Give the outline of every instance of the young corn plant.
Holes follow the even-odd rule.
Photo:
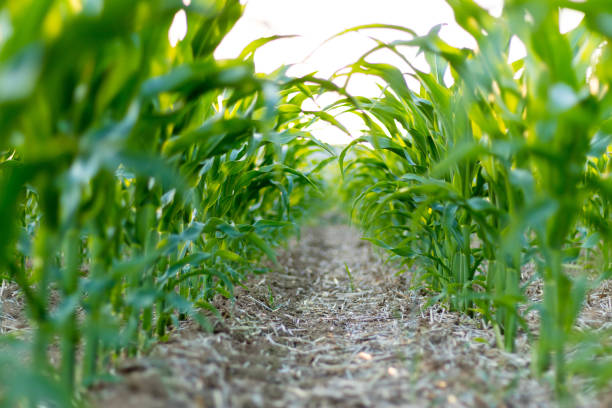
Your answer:
[[[417,265],[423,284],[437,294],[432,300],[446,300],[454,310],[480,314],[493,325],[505,348],[512,351],[517,330],[522,326],[527,331],[518,305],[525,304],[540,311],[540,328],[532,366],[538,374],[553,366],[558,393],[563,395],[567,373],[567,344],[588,289],[610,277],[610,225],[609,201],[612,193],[610,175],[612,95],[610,89],[610,30],[601,22],[612,10],[608,2],[506,1],[502,17],[496,18],[470,0],[448,0],[458,23],[476,40],[477,50],[453,48],[438,37],[439,26],[420,38],[409,30],[390,27],[406,38],[378,45],[334,77],[351,79],[356,73],[376,77],[381,83],[381,97],[342,99],[328,107],[328,112],[351,112],[362,118],[367,130],[339,155],[347,196],[356,197],[352,206],[369,239],[409,265]],[[533,303],[524,296],[523,266],[535,262],[538,277],[544,283],[544,300]],[[559,7],[576,10],[586,14],[582,24],[564,34],[559,26]],[[369,62],[369,56],[381,48],[395,53],[411,72],[407,74],[394,65]],[[401,51],[406,47],[415,47],[424,54],[430,70],[417,69]],[[512,63],[508,62],[510,44],[515,41],[524,43],[528,55]],[[577,264],[581,250],[596,255],[598,260]],[[418,80],[418,92],[408,87],[405,76]],[[444,80],[448,71],[453,75],[453,85]]]
[[[243,11],[239,1],[192,1],[186,11],[189,30],[184,39],[172,48],[167,38],[171,17],[185,5],[179,1],[106,1],[102,3],[30,0],[23,2],[0,2],[0,14],[7,17],[13,33],[0,44],[0,120],[3,136],[0,140],[0,276],[17,283],[25,299],[33,331],[29,355],[14,359],[0,346],[1,359],[0,378],[10,378],[12,369],[26,361],[17,379],[0,384],[0,403],[12,406],[28,403],[66,406],[78,403],[78,390],[103,378],[109,362],[118,357],[137,353],[189,316],[209,328],[210,324],[201,311],[216,312],[210,301],[214,295],[233,297],[233,288],[258,268],[258,261],[264,255],[276,262],[273,248],[299,229],[299,222],[318,206],[323,185],[315,171],[313,155],[332,150],[311,137],[296,109],[288,109],[309,79],[286,78],[283,68],[268,77],[255,74],[252,57],[257,48],[279,37],[253,41],[236,60],[214,60],[213,52]],[[52,364],[47,352],[56,345],[61,356]]]

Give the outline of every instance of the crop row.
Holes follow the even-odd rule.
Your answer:
[[[266,77],[254,74],[253,59],[255,50],[276,37],[253,41],[235,61],[217,61],[212,53],[243,11],[239,0],[190,2],[186,37],[173,48],[168,44],[168,28],[173,15],[184,6],[180,1],[132,1],[116,0],[75,2],[34,0],[0,2],[0,11],[9,36],[2,38],[0,53],[0,227],[0,279],[17,284],[26,304],[33,331],[5,338],[0,346],[0,404],[46,403],[68,406],[77,402],[78,390],[105,377],[109,362],[118,357],[134,355],[189,317],[210,328],[209,317],[217,313],[210,300],[216,295],[232,298],[235,285],[241,285],[250,273],[265,273],[259,261],[263,254],[276,263],[273,248],[297,231],[300,219],[320,206],[322,180],[312,173],[312,153],[327,149],[303,130],[305,124],[290,106],[300,105],[310,91],[306,80],[287,79],[283,69]]]
[[[503,16],[496,18],[470,0],[449,0],[457,21],[478,44],[475,50],[454,48],[440,39],[438,26],[423,37],[401,28],[396,41],[379,43],[355,63],[338,72],[337,79],[363,74],[379,79],[381,94],[376,98],[342,99],[327,108],[329,113],[353,113],[362,119],[367,129],[340,154],[346,198],[370,241],[388,250],[401,263],[418,271],[420,285],[433,293],[432,301],[444,301],[454,310],[483,317],[496,331],[500,345],[512,352],[517,332],[522,329],[536,342],[533,362],[534,372],[541,374],[554,367],[556,388],[563,394],[568,373],[595,374],[604,384],[612,378],[609,329],[588,333],[597,340],[581,343],[587,336],[574,328],[588,292],[610,278],[612,271],[612,148],[612,58],[611,3],[603,1],[505,1]],[[559,8],[568,8],[584,13],[583,22],[568,33],[559,31]],[[368,56],[382,49],[392,51],[409,70],[409,74],[389,64],[368,62]],[[419,70],[404,54],[405,49],[416,48],[424,55],[430,70]],[[509,63],[509,46],[515,40],[523,43],[527,51],[525,57]],[[543,283],[543,299],[528,299],[526,289],[535,282]],[[539,312],[539,332],[529,330],[524,317],[533,310]],[[407,86],[406,74],[419,81],[418,91]],[[578,353],[568,362],[569,346]],[[535,274],[526,274],[529,264],[535,268]]]

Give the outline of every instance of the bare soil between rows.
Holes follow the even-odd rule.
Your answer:
[[[448,312],[440,305],[426,306],[428,297],[409,288],[410,272],[397,276],[397,266],[386,265],[369,244],[361,239],[358,231],[341,224],[309,228],[278,257],[282,267],[265,275],[257,275],[236,291],[236,300],[217,299],[217,305],[225,319],[217,323],[213,334],[206,333],[190,321],[175,330],[167,342],[157,344],[145,356],[117,362],[114,372],[121,381],[98,384],[90,390],[88,398],[94,406],[107,408],[124,407],[346,407],[534,407],[557,406],[547,382],[532,377],[529,363],[530,345],[526,335],[519,335],[517,353],[507,353],[495,347],[494,330],[464,315]],[[612,407],[612,393],[588,394],[576,393],[573,406]]]
[[[93,394],[95,405],[106,408],[121,407],[390,407],[457,406],[484,407],[495,406],[518,407],[555,405],[550,388],[530,376],[527,338],[519,338],[519,352],[511,355],[496,348],[492,330],[482,328],[482,323],[437,307],[425,308],[426,298],[408,289],[407,274],[396,276],[356,231],[348,227],[335,225],[308,229],[280,258],[282,269],[252,279],[247,284],[249,290],[239,289],[235,303],[225,300],[217,303],[225,318],[213,334],[206,334],[190,324],[176,331],[169,342],[157,345],[148,356],[119,363],[116,373],[124,377],[120,383],[100,386]],[[346,271],[345,263],[351,272],[352,282]]]

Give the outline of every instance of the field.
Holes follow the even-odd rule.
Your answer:
[[[254,56],[259,48],[284,37],[255,38],[235,60],[216,60],[213,53],[245,8],[238,0],[146,1],[0,0],[0,303],[0,406],[520,406],[610,406],[612,383],[612,3],[606,0],[507,0],[501,17],[494,17],[470,0],[447,0],[459,25],[475,39],[476,49],[457,49],[441,40],[438,26],[422,37],[405,27],[376,24],[356,27],[339,34],[391,31],[397,40],[383,42],[330,77],[289,75],[285,66],[266,76],[255,71]],[[351,135],[352,143],[332,147],[313,136],[313,126],[323,124]],[[349,93],[349,83],[362,76],[373,78],[381,89],[377,98]],[[183,39],[168,43],[168,28],[176,13],[184,13],[189,28]],[[583,13],[583,21],[567,33],[559,28],[560,8]],[[509,48],[514,41],[524,45],[527,55],[509,63]],[[402,64],[371,62],[379,51],[392,52]],[[429,67],[419,70],[406,55],[417,48]],[[341,122],[349,114],[364,124],[358,134]],[[314,111],[308,107],[331,95],[335,101]]]

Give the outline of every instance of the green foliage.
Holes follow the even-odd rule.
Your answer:
[[[189,29],[185,39],[172,49],[166,36],[173,16],[183,5],[181,1],[89,1],[33,0],[0,2],[0,14],[7,17],[2,24],[10,24],[11,36],[0,38],[0,200],[0,273],[18,284],[26,301],[34,332],[30,352],[18,361],[0,365],[0,377],[13,379],[0,382],[0,402],[67,405],[79,389],[102,378],[108,362],[115,357],[134,354],[155,339],[164,339],[169,328],[189,316],[210,328],[202,310],[215,311],[210,301],[214,295],[229,297],[264,255],[276,262],[273,248],[297,230],[300,221],[318,206],[322,181],[308,170],[314,167],[312,153],[330,149],[306,134],[299,109],[279,109],[297,104],[308,79],[287,78],[282,69],[267,77],[254,74],[252,57],[257,48],[276,38],[254,41],[236,61],[215,61],[213,51],[243,12],[239,1],[193,0],[187,11]],[[52,365],[46,352],[53,345],[59,346],[60,356]],[[10,367],[32,361],[17,373]]]
[[[349,289],[353,292],[355,291],[355,287],[353,279],[353,277],[347,264],[346,263],[344,264],[346,273],[349,280]]]
[[[349,133],[335,114],[349,111],[362,119],[367,129],[338,155],[345,199],[369,241],[389,251],[393,258],[419,271],[421,284],[453,309],[481,317],[492,324],[502,346],[512,351],[518,330],[529,330],[524,321],[525,310],[538,310],[541,323],[532,365],[538,375],[553,367],[558,393],[563,394],[568,374],[593,375],[600,387],[610,383],[608,332],[578,332],[573,328],[587,293],[612,275],[612,148],[612,60],[611,3],[606,0],[506,0],[503,16],[495,19],[471,0],[448,0],[460,25],[476,40],[477,50],[456,49],[438,38],[439,26],[420,38],[407,28],[374,24],[345,31],[391,28],[402,39],[378,45],[327,81],[316,77],[288,78],[283,68],[266,77],[254,73],[253,55],[258,48],[282,36],[256,39],[234,60],[218,61],[212,53],[243,12],[238,0],[193,0],[187,9],[188,33],[173,49],[166,36],[174,14],[184,6],[179,0],[25,0],[0,2],[0,276],[17,284],[26,302],[33,329],[32,339],[0,343],[0,405],[77,405],[81,388],[99,380],[112,359],[137,353],[188,316],[211,328],[202,311],[216,312],[210,301],[215,296],[232,297],[235,289],[265,256],[276,265],[274,247],[298,231],[302,218],[328,204],[319,171],[336,159],[335,150],[310,136],[308,128],[316,119]],[[379,98],[351,97],[345,89],[354,74],[374,76],[382,84]],[[416,92],[407,86],[406,75],[397,66],[369,62],[368,56],[380,49],[390,50],[408,65],[421,88]],[[584,22],[566,34],[559,30],[559,7],[584,12]],[[341,99],[321,111],[305,111],[302,103],[322,92],[335,92]],[[429,65],[428,72],[416,69],[402,53],[404,47],[417,47]],[[531,304],[524,289],[535,279],[543,281],[544,300]],[[520,40],[528,50],[525,58],[508,63],[510,41]],[[536,275],[527,280],[522,271],[527,264],[535,265]],[[47,352],[52,346],[60,353],[52,364]],[[269,306],[278,307],[270,290]],[[452,86],[444,77],[451,72]]]
[[[527,305],[540,311],[541,323],[533,369],[540,374],[553,365],[558,389],[562,394],[568,371],[590,374],[579,362],[566,363],[568,341],[588,290],[609,278],[612,269],[611,166],[612,116],[611,33],[603,22],[612,13],[611,2],[506,1],[502,18],[495,18],[470,0],[448,0],[460,25],[473,36],[478,46],[476,51],[453,48],[438,37],[438,26],[425,36],[378,44],[341,75],[367,74],[384,82],[380,98],[358,98],[358,104],[346,98],[329,107],[329,112],[351,112],[362,118],[368,129],[339,155],[346,199],[353,200],[353,218],[361,223],[370,241],[384,248],[404,264],[417,266],[422,282],[455,310],[479,314],[503,334],[503,346],[512,351],[517,330],[528,330],[518,306],[529,302],[523,291],[528,283],[521,276],[525,264],[534,263],[544,284],[544,301]],[[393,51],[414,69],[410,75],[421,83],[419,92],[410,90],[400,69],[390,65],[368,62],[367,55],[381,48]],[[582,11],[587,16],[577,28],[563,35],[559,28],[559,6]],[[429,65],[429,73],[414,68],[402,53],[403,47],[417,47]],[[507,62],[512,37],[525,43],[528,56],[515,62]],[[448,86],[444,78],[449,69],[455,82]],[[600,370],[602,384],[611,378],[606,370]],[[579,265],[579,273],[570,271],[573,264]]]

